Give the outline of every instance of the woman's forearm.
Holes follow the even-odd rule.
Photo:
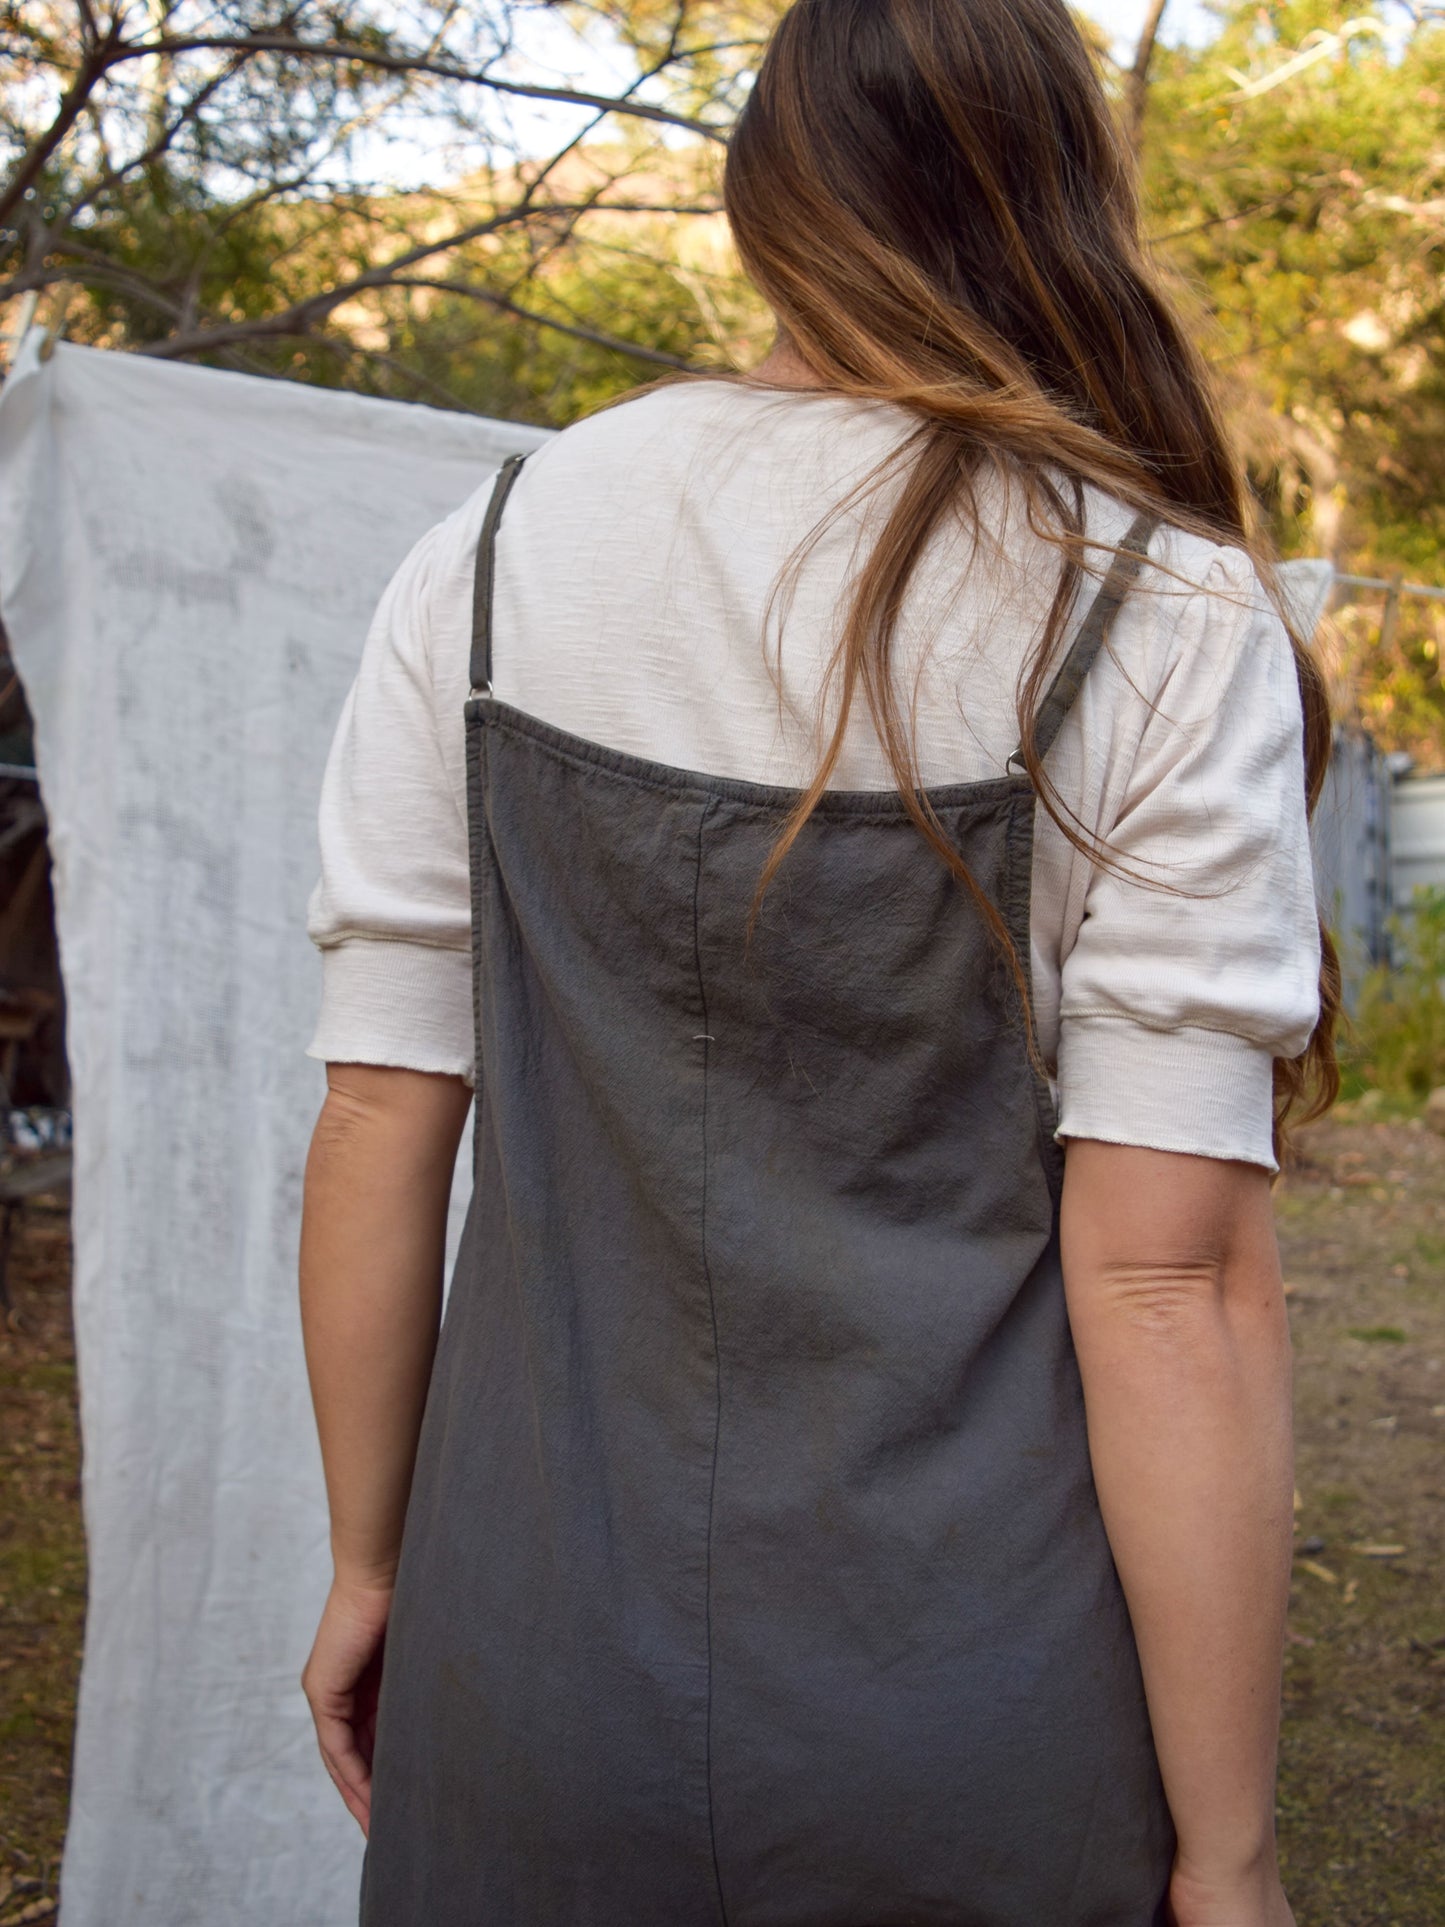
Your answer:
[[[456,1150],[472,1093],[460,1078],[362,1066],[330,1066],[327,1097],[313,1136],[306,1172],[301,1243],[301,1305],[305,1348],[330,1507],[332,1547],[338,1574],[365,1583],[387,1583],[394,1571],[438,1327],[442,1290],[446,1214]]]
[[[1252,1867],[1273,1867],[1275,1783],[1282,1645],[1293,1532],[1289,1335],[1262,1172],[1244,1180],[1246,1196],[1185,1199],[1156,1258],[1145,1235],[1123,1256],[1118,1224],[1081,1237],[1075,1212],[1074,1263],[1066,1266],[1070,1311],[1086,1400],[1088,1433],[1098,1497],[1137,1639],[1159,1763],[1178,1832],[1181,1863],[1218,1878],[1246,1877]],[[1167,1200],[1158,1215],[1171,1226]]]

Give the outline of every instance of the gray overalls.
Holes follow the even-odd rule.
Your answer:
[[[490,691],[492,554],[514,461],[500,474],[481,536],[467,733],[477,1068],[474,1193],[431,1382],[385,1655],[361,1919],[369,1927],[1143,1927],[1160,1920],[1173,1849],[1128,1616],[1096,1502],[1061,1280],[1057,1221],[1062,1165],[1049,1087],[1031,1064],[1009,974],[978,913],[887,792],[827,794],[744,935],[755,885],[796,793],[659,766],[573,737],[500,703]],[[1028,959],[1034,796],[1026,775],[931,790],[932,806]],[[1038,748],[1047,751],[1140,563],[1118,559],[1039,714]]]

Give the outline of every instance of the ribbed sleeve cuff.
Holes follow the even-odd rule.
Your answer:
[[[1278,1168],[1272,1152],[1272,1057],[1270,1052],[1232,1034],[1199,1028],[1153,1030],[1122,1017],[1089,1014],[1063,1018],[1058,1059],[1059,1139],[1074,1137],[1260,1164],[1272,1172]]]
[[[327,1062],[372,1064],[458,1075],[474,1082],[471,953],[399,940],[354,937],[322,949],[322,1001],[318,1025],[306,1054]]]

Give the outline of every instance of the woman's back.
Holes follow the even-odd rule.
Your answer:
[[[432,1379],[392,1617],[363,1920],[378,1927],[465,1918],[671,1923],[781,1919],[863,1927],[958,1921],[961,1894],[980,1920],[1151,1926],[1174,1850],[1125,1606],[1092,1493],[1083,1406],[1062,1297],[1055,1215],[1062,1171],[1050,1103],[989,927],[888,791],[832,792],[811,816],[749,934],[756,882],[795,793],[688,773],[589,743],[481,692],[467,706],[478,1068],[474,1198]],[[1034,795],[1025,773],[932,790],[937,820],[1026,954]],[[506,621],[477,637],[472,680],[488,692]],[[1112,604],[1102,598],[1077,647],[1094,647]],[[500,583],[486,534],[477,580]]]
[[[1110,842],[1131,877],[1100,869],[1041,811],[1032,876],[1031,991],[1041,1053],[1063,1101],[1065,1129],[1215,1155],[1265,1159],[1271,1055],[1314,1012],[1312,884],[1304,852],[1298,697],[1288,640],[1242,552],[1162,529],[1151,543],[1152,567],[1125,605],[1052,750],[1048,773],[1085,834]],[[893,480],[831,515],[898,448],[912,425],[901,411],[833,396],[702,382],[669,386],[572,427],[531,457],[510,501],[498,561],[494,686],[508,705],[591,742],[667,766],[767,785],[805,785],[819,757],[819,720],[843,600],[897,488]],[[467,1071],[471,1066],[470,935],[462,710],[469,681],[473,559],[490,482],[417,548],[382,604],[328,776],[322,811],[323,879],[312,904],[311,933],[332,955],[314,1054]],[[916,727],[918,775],[929,786],[1000,777],[1019,738],[1018,693],[1059,579],[1057,550],[1031,528],[1022,500],[983,472],[978,530],[949,522],[933,538],[906,603],[893,669]],[[832,787],[892,791],[890,766],[864,704],[856,704]],[[1087,533],[1099,546],[1060,641],[1067,648],[1132,512],[1091,490]],[[398,1005],[390,940],[408,945],[404,968],[430,981]],[[396,788],[380,792],[371,775],[383,742]],[[1150,1063],[1170,1031],[1171,1073],[1157,1082]],[[429,1004],[423,1036],[410,1014]]]

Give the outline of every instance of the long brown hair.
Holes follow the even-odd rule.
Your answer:
[[[912,574],[941,521],[974,510],[974,479],[988,462],[1022,486],[1031,525],[1060,550],[1060,578],[1019,698],[1023,760],[1041,801],[1063,834],[1098,862],[1111,860],[1057,796],[1034,746],[1034,715],[1084,568],[1083,483],[1182,528],[1247,550],[1278,604],[1271,566],[1207,369],[1143,257],[1134,170],[1089,51],[1062,0],[797,0],[776,30],[728,149],[724,199],[741,263],[777,317],[782,336],[825,389],[902,406],[918,423],[902,448],[902,487],[854,586],[833,660],[834,720],[817,770],[771,855],[759,888],[764,890],[827,789],[860,691],[915,826],[974,899],[1008,959],[1027,1018],[1028,981],[1002,921],[931,813],[891,670],[895,632]],[[1340,997],[1336,952],[1323,925],[1320,1018],[1304,1054],[1275,1064],[1275,1135],[1326,1110],[1339,1089],[1333,1042]],[[1314,810],[1331,748],[1324,682],[1288,618],[1303,704],[1307,803]]]

